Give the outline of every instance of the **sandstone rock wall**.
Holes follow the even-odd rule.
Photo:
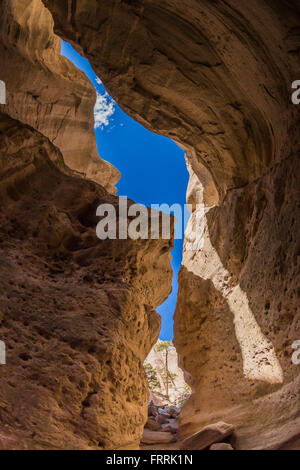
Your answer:
[[[143,369],[143,361],[157,338],[160,327],[160,319],[154,308],[168,296],[171,282],[171,271],[169,260],[170,241],[97,240],[95,229],[98,220],[94,214],[99,203],[111,203],[117,207],[118,198],[109,195],[102,187],[73,175],[65,168],[61,154],[45,137],[28,127],[1,114],[0,139],[1,183],[0,188],[1,209],[0,250],[1,265],[0,284],[0,334],[7,347],[7,364],[1,367],[0,392],[1,448],[77,449],[84,448],[126,448],[138,445],[147,415],[148,388]]]
[[[202,204],[204,227],[194,236],[199,248],[190,256],[186,247],[180,279],[179,297],[175,320],[175,341],[183,368],[193,375],[194,394],[183,411],[180,430],[183,437],[218,417],[235,422],[238,438],[237,447],[285,446],[299,433],[299,367],[291,363],[292,341],[299,338],[299,172],[299,108],[291,103],[291,83],[300,77],[299,56],[299,3],[295,1],[252,1],[168,0],[161,2],[156,0],[71,2],[58,0],[43,0],[53,15],[56,33],[72,42],[88,57],[110,93],[128,113],[150,129],[173,138],[186,149],[191,172],[191,183],[188,196],[191,202]]]
[[[127,112],[150,129],[168,136],[183,144],[196,150],[197,158],[209,169],[221,197],[225,196],[227,189],[244,185],[262,175],[270,167],[283,158],[282,149],[285,145],[285,157],[295,150],[295,124],[299,111],[296,106],[291,106],[291,83],[299,73],[299,31],[298,26],[299,4],[294,0],[288,2],[232,0],[226,2],[205,0],[187,0],[183,3],[179,0],[146,0],[124,1],[114,0],[92,1],[42,0],[53,14],[56,33],[72,43],[87,56],[105,86]]]
[[[292,344],[300,336],[299,301],[299,218],[295,201],[299,201],[299,155],[292,155],[289,159],[273,167],[268,174],[243,188],[231,191],[220,206],[203,206],[202,224],[198,239],[199,249],[190,249],[189,231],[187,229],[182,269],[180,274],[178,303],[175,316],[176,334],[175,341],[181,356],[181,366],[194,377],[194,393],[181,414],[181,432],[183,436],[199,429],[199,425],[211,423],[221,418],[236,425],[238,438],[237,447],[248,448],[269,446],[270,432],[279,427],[277,444],[280,445],[299,432],[299,367],[292,363]],[[189,187],[189,192],[195,199],[203,194],[203,187],[198,181],[198,186]],[[290,429],[281,430],[283,425]]]
[[[170,294],[172,273],[169,253],[172,248],[172,240],[114,240],[100,241],[96,236],[96,209],[100,203],[109,203],[118,208],[118,198],[107,191],[113,191],[118,172],[97,157],[93,129],[93,106],[95,95],[90,84],[67,60],[59,56],[59,39],[53,35],[51,15],[39,1],[1,1],[0,10],[1,33],[0,40],[1,74],[8,88],[7,104],[1,106],[0,117],[0,339],[6,344],[6,365],[1,365],[0,390],[0,449],[83,449],[138,448],[147,415],[148,389],[143,367],[143,361],[158,338],[160,318],[154,309]],[[86,179],[84,175],[102,184]]]
[[[93,110],[96,99],[95,89],[84,74],[80,71],[67,59],[61,56],[61,41],[53,32],[53,20],[50,13],[42,4],[40,0],[2,0],[0,7],[0,45],[1,67],[0,78],[5,82],[7,91],[7,102],[4,110],[13,118],[30,125],[47,137],[60,149],[67,165],[81,174],[99,183],[110,192],[116,193],[115,183],[121,178],[119,172],[109,163],[101,159],[98,154],[94,132]]]

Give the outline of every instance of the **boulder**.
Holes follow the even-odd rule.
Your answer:
[[[156,417],[158,413],[157,408],[153,403],[150,403],[148,406],[148,415],[149,417],[152,416]]]
[[[171,418],[171,416],[166,408],[158,408],[158,414],[166,416],[167,418]]]
[[[157,431],[161,429],[161,425],[156,421],[154,417],[149,417],[146,423],[145,428],[155,431]]]
[[[144,430],[141,442],[144,444],[162,444],[171,443],[176,441],[176,439],[172,433],[171,432],[153,431],[148,429],[144,429]]]
[[[175,406],[170,406],[172,407],[168,407],[167,410],[170,416],[175,418],[176,417],[178,416],[180,412],[180,408]]]
[[[158,414],[156,417],[156,419],[157,423],[162,424],[160,425],[167,423],[168,423],[169,419],[167,416]]]
[[[216,443],[212,445],[211,445],[209,450],[234,450],[232,446],[228,443]]]
[[[176,434],[178,430],[178,421],[176,420],[170,420],[169,422],[163,425],[162,424],[162,428],[163,432],[170,432],[174,434]]]
[[[233,433],[234,429],[233,425],[222,422],[216,422],[218,423],[211,424],[205,427],[198,432],[187,438],[182,441],[181,446],[181,450],[201,450],[206,448],[210,446],[223,440]]]
[[[156,406],[159,407],[163,406],[163,402],[161,398],[156,395],[150,390],[149,393],[149,403],[153,402],[152,403]]]

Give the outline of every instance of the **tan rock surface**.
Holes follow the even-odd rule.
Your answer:
[[[300,72],[298,51],[299,43],[298,29],[299,1],[293,0],[288,3],[254,0],[230,0],[222,3],[209,0],[166,0],[162,2],[155,0],[143,0],[127,1],[111,0],[75,2],[64,0],[42,0],[53,15],[56,33],[70,41],[87,56],[106,87],[128,113],[149,128],[172,138],[187,148],[195,149],[197,157],[210,171],[221,197],[225,196],[227,189],[245,185],[259,177],[268,169],[290,153],[294,145],[295,119],[300,107],[291,106],[291,83]]]
[[[1,366],[0,389],[0,417],[4,438],[0,442],[0,448],[27,449],[83,449],[124,448],[138,446],[147,414],[148,387],[143,369],[143,361],[157,338],[160,326],[160,317],[154,310],[168,295],[171,283],[171,271],[169,260],[170,241],[99,240],[96,236],[96,207],[105,201],[117,206],[118,200],[96,184],[74,176],[64,165],[60,152],[44,137],[32,129],[4,115],[0,115],[0,169],[1,173],[0,196],[0,305],[1,317],[0,336],[7,349],[7,365]]]
[[[176,333],[175,341],[181,357],[181,366],[193,376],[193,394],[181,414],[181,437],[197,431],[199,427],[220,419],[231,422],[237,427],[238,445],[242,448],[253,448],[260,442],[262,447],[270,445],[270,431],[278,426],[278,445],[291,438],[291,433],[296,432],[299,415],[299,376],[298,367],[292,363],[292,344],[300,336],[298,288],[299,272],[296,260],[299,240],[299,219],[295,213],[295,205],[299,199],[299,157],[293,155],[257,181],[230,193],[220,206],[202,206],[202,231],[197,242],[202,247],[195,252],[189,249],[190,235],[187,231],[175,321]],[[281,425],[294,420],[295,424],[282,439]],[[203,197],[203,186],[198,183],[190,193]]]
[[[116,193],[115,183],[120,179],[120,172],[110,164],[99,157],[93,128],[94,124],[93,113],[96,97],[95,89],[83,72],[79,70],[67,59],[61,55],[61,40],[53,32],[53,20],[50,13],[42,4],[41,0],[2,0],[0,7],[0,38],[1,78],[6,84],[7,95],[6,106],[1,108],[12,117],[33,127],[51,140],[61,151],[67,165],[84,176],[99,183],[110,192]]]
[[[178,430],[178,420],[172,419],[168,421],[170,422],[162,426],[164,432],[170,432],[174,434],[177,434]]]
[[[7,101],[0,109],[0,338],[6,345],[6,365],[1,366],[0,389],[0,449],[79,449],[138,448],[147,415],[148,389],[142,363],[158,337],[160,318],[154,309],[169,295],[171,287],[170,251],[173,241],[108,241],[100,241],[96,236],[96,208],[101,203],[112,203],[117,209],[118,199],[105,191],[114,192],[119,173],[109,164],[101,160],[97,154],[93,125],[94,89],[85,76],[66,59],[60,56],[60,39],[53,34],[53,22],[50,14],[38,0],[14,0],[0,2],[0,38],[1,76],[6,83]],[[102,185],[85,180],[83,176],[93,179]]]
[[[230,451],[234,450],[232,446],[230,444],[226,443],[217,443],[212,445],[211,445],[209,450],[213,450]]]
[[[191,257],[187,248],[191,234],[187,236],[175,322],[175,340],[182,368],[190,374],[194,392],[181,414],[180,433],[183,438],[218,420],[233,423],[237,430],[237,448],[290,448],[299,444],[299,367],[291,362],[292,343],[300,338],[299,311],[299,107],[291,104],[291,82],[300,77],[299,56],[299,2],[249,1],[172,0],[92,1],[43,0],[53,15],[56,33],[74,43],[88,58],[111,94],[130,115],[149,128],[172,138],[186,149],[191,172],[188,200],[202,204],[204,226],[194,235],[198,246]],[[132,401],[124,404],[118,391],[123,390],[118,379],[127,361],[140,378],[140,366],[152,344],[159,324],[154,320],[147,340],[145,328],[141,333],[141,344],[137,346],[136,332],[169,290],[159,275],[170,277],[166,256],[159,256],[162,245],[157,241],[157,252],[149,247],[149,260],[152,267],[154,257],[162,262],[154,281],[151,267],[147,276],[138,271],[142,254],[127,258],[130,250],[122,244],[118,249],[106,248],[107,264],[101,260],[106,278],[106,265],[118,299],[109,293],[108,311],[112,310],[109,355],[95,353],[95,362],[86,360],[96,330],[77,320],[76,312],[88,311],[86,289],[79,288],[82,271],[87,271],[87,280],[94,276],[89,271],[99,255],[88,232],[83,239],[85,218],[89,219],[94,196],[90,196],[90,183],[72,179],[62,200],[54,197],[55,183],[48,176],[49,166],[32,161],[33,149],[42,148],[56,160],[56,151],[32,131],[18,126],[8,142],[2,137],[5,166],[15,156],[27,162],[24,171],[4,166],[1,184],[8,188],[2,210],[4,243],[1,309],[8,319],[8,336],[18,369],[10,389],[8,376],[2,388],[2,418],[8,427],[1,438],[4,447],[20,445],[55,446],[53,435],[65,436],[63,442],[74,448],[99,445],[104,447],[123,445],[139,438],[145,417],[136,407],[145,397],[143,381],[130,378],[126,390]],[[41,23],[42,40],[35,30],[41,16],[30,22],[32,1],[21,0],[23,8],[8,14],[17,2],[1,2],[1,36],[7,48],[2,48],[9,97],[7,108],[9,115],[30,124],[58,144],[66,159],[76,164],[70,166],[86,174],[91,160],[87,157],[79,170],[80,157],[68,145],[79,142],[71,131],[63,134],[64,116],[70,106],[74,111],[87,83],[65,100],[66,81],[61,85],[64,90],[61,109],[53,106],[53,118],[45,124],[38,111],[50,116],[55,86],[49,85],[49,98],[41,66],[50,72],[47,84],[54,72],[47,54],[49,48],[57,71],[57,58],[47,41],[53,37],[49,21]],[[59,259],[59,268],[54,266],[53,253],[61,255],[62,239],[75,267],[70,275],[72,296],[75,290],[75,323],[73,309],[66,320],[51,302],[61,267],[67,261]],[[36,370],[30,366],[35,357],[24,349],[26,330],[20,327],[22,307],[29,326],[29,340],[46,346],[42,368],[39,355]],[[65,385],[67,373],[62,376],[61,359],[48,362],[54,353],[70,356],[69,347],[76,350],[72,357],[77,371]],[[125,300],[120,307],[119,266],[126,282],[130,272],[134,289],[126,289]],[[108,363],[100,373],[98,360],[113,355],[117,374],[112,376]],[[107,417],[117,409],[115,427],[104,420],[98,422],[94,407]],[[32,185],[23,175],[36,172],[46,180]],[[29,380],[37,380],[42,390],[37,399]],[[105,393],[93,395],[103,376]],[[92,314],[97,303],[99,290],[91,296]],[[131,416],[125,431],[118,417]],[[110,176],[105,170],[104,186],[111,190]],[[29,376],[21,388],[15,386],[27,371]],[[81,398],[88,426],[81,423]],[[27,98],[34,108],[27,121]],[[81,394],[77,381],[80,375],[85,385]],[[76,202],[79,213],[72,213],[73,196]],[[113,395],[115,390],[118,405],[108,402]],[[64,398],[68,390],[76,403]],[[78,419],[80,423],[80,437],[75,433]],[[11,286],[6,272],[13,272]],[[138,361],[130,362],[129,350]],[[141,297],[135,293],[136,285],[140,286]],[[146,288],[156,281],[149,295]],[[24,81],[24,92],[16,93]],[[41,285],[41,290],[35,296],[33,290]],[[33,33],[26,36],[26,24]],[[42,216],[42,202],[48,211]],[[51,231],[51,217],[57,230]],[[39,281],[34,280],[35,265]],[[17,427],[19,416],[23,416],[21,425]],[[28,230],[31,238],[22,239]],[[42,107],[35,102],[41,97]],[[58,370],[58,385],[54,378]]]
[[[181,449],[186,450],[201,450],[205,449],[209,447],[214,443],[222,441],[228,437],[233,433],[234,429],[232,425],[222,422],[211,424],[205,427],[198,432],[187,438],[182,441],[181,445]]]
[[[161,425],[156,421],[154,417],[149,417],[145,425],[145,429],[146,428],[153,431],[157,431],[161,430]]]
[[[142,438],[141,443],[144,444],[150,445],[157,444],[166,444],[171,443],[176,441],[176,440],[173,434],[169,432],[166,432],[152,431],[148,429],[145,429]]]
[[[237,425],[238,445],[251,448],[257,445],[283,445],[281,430],[285,427],[284,440],[296,438],[299,415],[299,367],[291,363],[292,343],[300,338],[299,311],[299,150],[299,107],[291,103],[291,82],[300,76],[299,55],[299,2],[243,1],[230,0],[226,2],[167,0],[161,3],[154,0],[83,2],[74,2],[72,11],[67,1],[43,0],[53,14],[56,33],[75,43],[88,57],[107,88],[128,113],[149,128],[172,138],[188,150],[187,157],[191,167],[191,182],[188,197],[192,202],[200,202],[192,189],[200,184],[204,189],[201,199],[204,209],[207,264],[203,262],[201,246],[191,256],[185,255],[179,283],[179,298],[175,321],[175,340],[182,368],[190,374],[194,392],[182,414],[180,430],[182,437],[190,435],[203,426],[223,418]],[[201,244],[201,232],[196,234],[196,241]]]

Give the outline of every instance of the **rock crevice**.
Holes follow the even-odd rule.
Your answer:
[[[222,420],[235,426],[236,438],[235,448],[286,448],[299,442],[299,366],[292,363],[292,343],[300,338],[299,309],[299,107],[291,103],[291,83],[300,76],[299,55],[299,2],[249,1],[171,0],[138,0],[131,2],[112,0],[73,2],[66,0],[4,0],[1,4],[1,55],[4,65],[2,79],[7,83],[8,103],[1,107],[1,200],[1,253],[2,265],[1,330],[9,346],[8,355],[12,364],[1,377],[1,420],[5,423],[4,448],[25,447],[112,448],[137,445],[146,419],[146,382],[135,377],[143,377],[142,363],[158,336],[159,321],[154,309],[169,293],[171,275],[168,254],[172,242],[162,241],[97,243],[91,211],[100,200],[118,203],[112,194],[119,173],[97,156],[91,118],[95,95],[84,76],[59,55],[59,37],[66,39],[88,58],[109,92],[127,113],[151,130],[173,139],[186,149],[192,177],[188,195],[193,206],[200,202],[194,188],[200,188],[205,223],[202,233],[196,233],[195,241],[206,243],[207,261],[203,261],[203,246],[199,246],[190,260],[186,248],[179,281],[179,295],[175,318],[175,341],[182,368],[190,374],[193,393],[180,416],[179,435],[183,439],[198,432],[202,427]],[[102,185],[77,177],[75,171]],[[256,349],[250,329],[262,347]],[[209,269],[214,258],[217,262],[214,270]],[[29,343],[35,345],[32,351],[25,348]],[[240,294],[236,304],[232,296]]]
[[[119,199],[114,194],[119,172],[98,156],[93,132],[95,91],[85,76],[66,59],[60,56],[60,40],[53,32],[53,22],[50,12],[37,0],[1,1],[0,12],[1,32],[0,36],[1,74],[7,89],[7,100],[0,110],[0,338],[6,345],[6,365],[1,365],[0,417],[1,425],[0,448],[5,449],[97,449],[138,448],[147,416],[148,387],[142,364],[159,335],[160,318],[155,310],[170,294],[172,274],[169,252],[172,248],[172,240],[99,240],[96,236],[96,209],[101,204],[112,204],[119,218]]]

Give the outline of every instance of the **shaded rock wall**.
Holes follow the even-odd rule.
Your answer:
[[[138,447],[147,416],[148,388],[142,363],[159,336],[160,318],[154,309],[170,294],[172,273],[169,253],[172,248],[172,240],[114,240],[100,241],[96,236],[96,209],[100,203],[109,203],[118,208],[118,198],[106,191],[113,191],[118,172],[97,156],[93,131],[93,106],[95,94],[85,77],[65,59],[59,56],[59,39],[53,35],[51,16],[39,1],[1,1],[0,11],[1,33],[0,39],[1,75],[8,88],[7,104],[1,106],[0,121],[0,338],[6,345],[6,365],[1,365],[0,390],[0,449],[101,449]],[[84,174],[102,184],[83,178]]]
[[[43,0],[53,15],[56,32],[71,41],[88,57],[110,93],[129,114],[150,129],[173,138],[186,149],[191,173],[191,183],[188,193],[189,202],[201,204],[204,226],[194,236],[199,246],[190,254],[186,243],[175,322],[175,341],[183,368],[192,374],[195,392],[182,413],[181,433],[183,437],[219,416],[232,420],[238,429],[237,447],[282,446],[295,437],[299,429],[299,367],[291,363],[292,341],[299,338],[299,293],[297,289],[299,277],[299,108],[291,103],[291,83],[300,77],[299,57],[300,41],[298,20],[300,11],[298,1],[222,1],[168,0],[161,2],[154,0],[73,2],[53,0]]]
[[[87,448],[114,448],[138,445],[145,421],[148,390],[143,369],[143,361],[157,338],[160,327],[160,319],[154,308],[164,300],[169,293],[171,274],[169,259],[170,241],[98,240],[95,233],[97,221],[95,214],[97,205],[105,202],[117,206],[118,200],[96,184],[74,176],[64,166],[61,154],[45,137],[28,127],[1,114],[0,137],[1,183],[0,188],[1,209],[0,250],[1,267],[0,282],[0,334],[7,347],[7,365],[1,366],[0,409],[2,448],[44,448],[74,449]]]

